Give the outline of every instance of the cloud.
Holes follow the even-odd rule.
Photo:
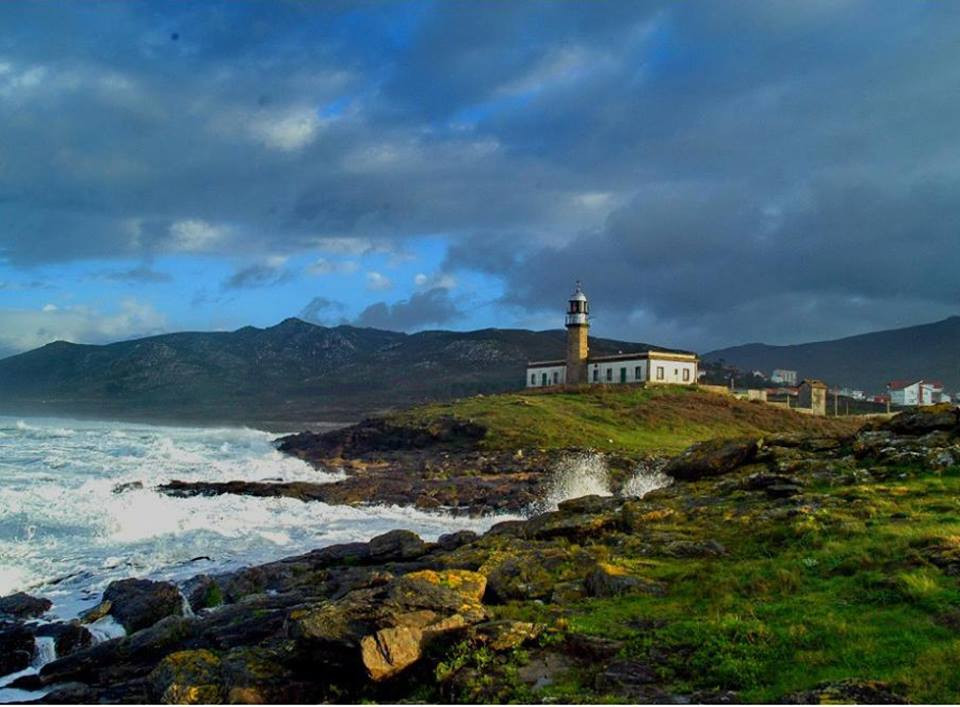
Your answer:
[[[222,289],[243,289],[269,287],[287,282],[293,278],[293,272],[284,266],[287,258],[274,256],[263,262],[254,264],[238,270],[223,282]]]
[[[301,311],[299,316],[306,321],[327,326],[337,323],[342,322],[342,314],[345,309],[344,303],[320,296],[313,298]]]
[[[439,288],[448,290],[456,287],[457,283],[455,277],[448,273],[439,272],[431,275],[423,273],[417,273],[414,277],[414,283],[418,288],[427,289]]]
[[[392,281],[386,276],[376,271],[369,271],[366,275],[366,288],[370,291],[383,291],[391,289],[393,285]]]
[[[435,288],[413,294],[410,298],[393,303],[379,302],[371,305],[364,309],[354,322],[358,326],[404,331],[420,329],[428,325],[444,325],[455,321],[464,315],[451,298],[448,290],[443,288]]]
[[[590,3],[509,3],[492,13],[484,3],[211,3],[158,8],[153,2],[53,8],[42,3],[0,4],[0,23],[23,28],[0,47],[0,130],[6,139],[0,172],[4,225],[0,254],[5,280],[20,281],[29,269],[73,261],[139,262],[167,252],[183,259],[255,262],[229,278],[228,287],[267,286],[284,275],[263,263],[269,256],[318,257],[307,272],[318,276],[381,253],[400,261],[409,238],[436,237],[448,252],[440,271],[463,282],[492,281],[521,322],[557,308],[576,277],[583,278],[595,305],[597,332],[700,348],[747,339],[821,338],[843,327],[862,329],[916,321],[956,309],[960,180],[960,93],[943,89],[960,79],[956,50],[960,7],[952,3],[883,3],[883,12],[860,0],[795,2],[752,0],[726,5],[598,0]],[[423,272],[422,292],[447,285]],[[776,306],[776,316],[758,316],[758,302]]]
[[[335,273],[349,274],[355,272],[359,269],[359,265],[356,261],[350,260],[346,260],[332,261],[326,258],[320,257],[306,267],[307,273],[316,276],[322,276]]]
[[[150,304],[133,299],[124,299],[113,312],[104,312],[84,306],[58,306],[50,303],[37,310],[0,309],[0,349],[5,355],[26,351],[57,340],[65,340],[77,343],[98,344],[161,333],[167,329],[167,319]]]
[[[172,282],[174,278],[168,273],[160,272],[146,265],[141,265],[130,269],[103,271],[99,276],[104,279],[119,282],[127,282],[145,284],[152,284]]]

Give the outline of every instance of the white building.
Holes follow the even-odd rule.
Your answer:
[[[943,394],[943,384],[938,381],[927,381],[922,380],[899,380],[890,382],[887,387],[892,404],[904,406],[924,406],[950,401],[950,396]]]
[[[798,378],[797,371],[784,369],[774,369],[770,378],[771,382],[783,384],[792,386],[796,386]]]
[[[604,356],[590,356],[588,350],[589,304],[578,282],[575,292],[571,296],[566,316],[567,340],[567,356],[565,360],[536,361],[528,363],[526,375],[526,388],[589,383],[604,384],[638,383],[693,385],[697,383],[699,357],[694,353],[676,350],[650,350]]]

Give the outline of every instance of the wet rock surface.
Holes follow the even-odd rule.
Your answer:
[[[104,592],[103,600],[110,603],[109,613],[130,633],[149,627],[168,616],[180,616],[183,612],[183,599],[177,586],[168,582],[158,582],[142,579],[126,579],[111,583]]]
[[[22,619],[39,617],[52,607],[52,602],[45,598],[32,597],[24,592],[20,592],[0,598],[0,619]]]

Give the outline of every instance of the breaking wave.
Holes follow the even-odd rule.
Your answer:
[[[396,527],[413,530],[428,540],[464,528],[481,532],[503,517],[469,518],[393,506],[353,508],[279,498],[229,496],[174,498],[158,493],[155,486],[174,479],[189,481],[263,480],[332,482],[344,475],[316,470],[303,461],[279,453],[272,444],[273,434],[256,430],[231,428],[208,429],[49,419],[0,419],[0,596],[23,590],[52,599],[54,618],[70,619],[92,606],[108,582],[132,576],[182,580],[203,572],[227,571],[245,565],[266,562],[332,544],[366,540]]]

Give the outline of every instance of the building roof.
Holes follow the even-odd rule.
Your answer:
[[[887,384],[887,387],[892,390],[901,390],[916,384],[923,382],[922,379],[901,379],[892,381]]]
[[[692,352],[659,348],[633,352],[600,356],[588,356],[587,364],[648,359],[651,355],[655,358],[659,356],[677,356],[694,360],[699,360],[698,355]],[[566,365],[566,360],[542,360],[538,361],[529,361],[526,367],[541,367]]]

